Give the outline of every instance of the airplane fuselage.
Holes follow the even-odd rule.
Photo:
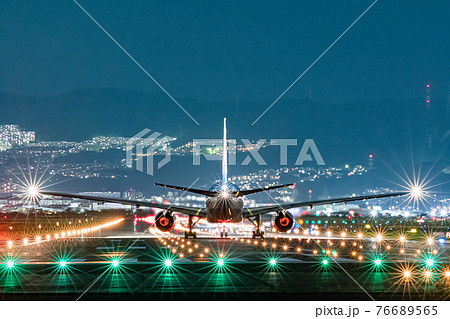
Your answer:
[[[211,197],[207,199],[205,204],[206,212],[206,218],[208,222],[213,223],[222,223],[226,222],[237,223],[241,222],[243,219],[243,209],[244,203],[242,198],[238,197],[231,196],[224,197],[220,195],[219,196]]]

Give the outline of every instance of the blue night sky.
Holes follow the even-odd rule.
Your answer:
[[[174,96],[213,101],[247,100],[272,101],[310,65],[373,1],[368,0],[300,1],[143,1],[79,0],[80,4],[107,30]],[[373,7],[297,84],[285,97],[292,98],[305,97],[310,88],[314,99],[329,102],[345,102],[365,99],[418,97],[422,95],[425,81],[432,83],[434,92],[442,97],[447,94],[449,62],[450,1],[379,0]],[[42,1],[1,1],[0,8],[0,91],[26,95],[56,95],[69,90],[84,88],[118,88],[148,91],[159,91],[157,87],[86,15],[72,0]]]

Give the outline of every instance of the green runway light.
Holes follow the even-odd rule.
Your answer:
[[[66,267],[67,264],[66,261],[61,261],[59,264],[59,266],[63,268]]]
[[[217,263],[219,266],[223,266],[224,264],[224,260],[222,259],[218,259]]]
[[[375,265],[380,266],[381,264],[381,260],[379,259],[377,259],[374,261]]]
[[[423,253],[419,260],[421,261],[424,268],[428,268],[429,270],[434,269],[439,267],[439,258],[431,253],[425,253],[424,255]]]
[[[112,265],[112,266],[117,267],[119,265],[119,261],[116,259],[117,260],[113,260]]]
[[[166,259],[164,262],[164,264],[167,268],[168,267],[172,266],[172,261],[170,259]]]
[[[9,268],[13,268],[14,266],[14,262],[12,261],[8,261],[7,264],[8,269]]]
[[[275,266],[276,264],[277,263],[275,259],[271,259],[270,262],[270,264],[271,266]]]
[[[332,266],[332,265],[329,258],[324,257],[323,259],[320,259],[319,268],[320,269],[323,271],[330,271]]]

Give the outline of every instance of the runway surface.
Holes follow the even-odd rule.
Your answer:
[[[62,239],[4,247],[1,251],[0,294],[3,300],[374,300],[448,300],[450,293],[449,248],[447,244],[427,243],[420,241],[399,241],[390,239],[331,236],[313,237],[295,234],[267,234],[265,239],[254,239],[230,234],[230,238],[222,238],[207,232],[200,234],[197,239],[185,239],[181,232],[161,233],[151,228],[149,233],[134,233],[132,224],[126,221],[113,227],[81,236],[77,235]]]

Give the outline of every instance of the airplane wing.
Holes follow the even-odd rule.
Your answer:
[[[98,202],[106,202],[127,205],[157,208],[169,210],[180,213],[200,217],[206,217],[206,212],[205,208],[199,208],[183,206],[172,205],[156,203],[151,202],[147,201],[142,201],[123,199],[94,196],[78,194],[74,194],[58,192],[50,191],[39,191],[39,194],[71,198],[83,199]]]
[[[394,193],[383,194],[373,195],[365,195],[361,196],[331,199],[312,201],[307,202],[287,203],[277,204],[270,206],[264,206],[252,208],[244,208],[243,217],[246,218],[253,216],[265,214],[272,212],[280,211],[292,208],[303,207],[311,207],[321,205],[331,204],[336,203],[345,203],[355,201],[365,200],[372,199],[388,197],[399,196],[410,194],[410,192],[398,192]]]

